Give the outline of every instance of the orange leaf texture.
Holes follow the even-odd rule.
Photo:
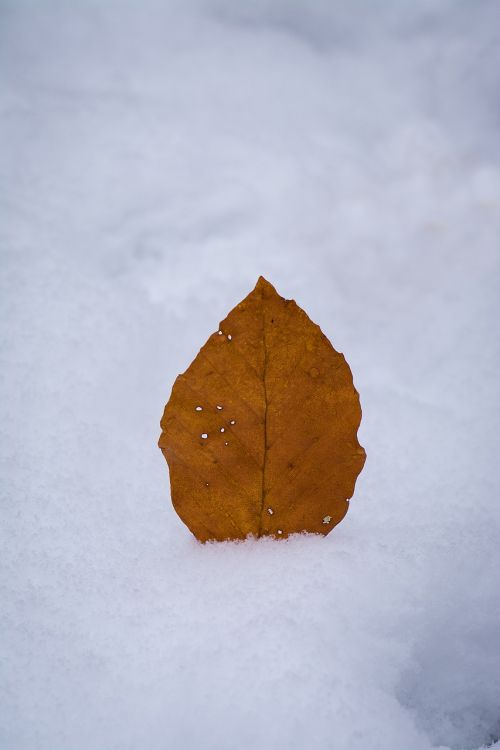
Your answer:
[[[200,541],[243,539],[247,537],[271,536],[281,539],[299,531],[327,535],[345,515],[366,456],[356,437],[362,414],[350,369],[343,355],[335,350],[320,329],[294,301],[282,298],[261,275],[253,291],[231,311],[201,349],[185,373],[177,377],[162,418],[159,445],[169,465],[172,503],[178,515]]]

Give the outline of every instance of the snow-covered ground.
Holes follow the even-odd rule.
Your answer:
[[[471,750],[496,741],[500,732],[499,472],[500,160],[498,82],[500,74],[500,7],[496,0],[351,0],[42,1],[0,0],[1,459],[0,748],[8,750]],[[217,323],[253,286],[260,273],[303,307],[350,362],[365,414],[359,435],[368,457],[348,515],[330,536],[200,546],[181,523],[169,503],[167,466],[157,446],[159,420],[175,376],[184,370]]]

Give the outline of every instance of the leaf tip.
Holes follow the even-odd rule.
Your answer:
[[[277,294],[275,287],[261,275],[260,275],[258,279],[255,287],[255,291],[259,291],[263,294]]]

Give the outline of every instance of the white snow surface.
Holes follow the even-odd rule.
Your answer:
[[[500,152],[499,143],[500,7],[496,0],[386,0],[124,1],[0,0],[1,489],[0,748],[8,750],[385,750],[476,749],[496,742],[500,733],[499,472],[499,340]],[[303,307],[350,363],[364,412],[359,436],[368,456],[346,519],[326,539],[301,534],[284,542],[268,540],[200,545],[182,524],[170,504],[167,466],[157,446],[160,418],[172,384],[228,311],[252,289],[260,273]]]

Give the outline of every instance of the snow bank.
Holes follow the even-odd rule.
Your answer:
[[[0,5],[0,225],[2,332],[2,526],[0,746],[19,749],[179,748],[213,750],[383,750],[476,749],[499,738],[498,366],[500,175],[496,98],[500,56],[495,39],[500,13],[495,2],[287,2],[283,0],[182,2],[4,2]],[[198,546],[169,506],[167,468],[156,446],[159,419],[172,383],[230,307],[247,293],[261,273],[306,309],[351,364],[365,415],[359,437],[369,455],[346,520],[327,539],[299,538]]]

